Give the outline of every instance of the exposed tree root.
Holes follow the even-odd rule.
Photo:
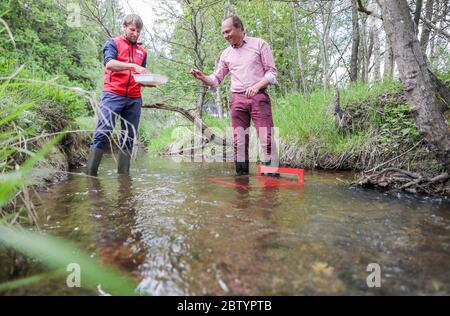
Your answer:
[[[355,184],[365,187],[372,187],[393,190],[403,190],[412,193],[449,196],[450,194],[450,175],[446,172],[432,177],[417,173],[397,168],[387,168],[375,173],[365,173]]]

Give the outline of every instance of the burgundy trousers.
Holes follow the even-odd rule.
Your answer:
[[[276,154],[276,149],[272,141],[273,131],[273,123],[270,96],[265,92],[261,92],[252,97],[248,98],[244,94],[236,93],[232,93],[230,105],[234,140],[234,160],[240,162],[249,161],[249,128],[252,121],[257,133],[259,142],[262,148],[263,156],[262,158],[263,162],[268,162],[273,158],[272,154]]]

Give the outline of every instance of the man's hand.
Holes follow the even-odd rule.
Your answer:
[[[190,70],[190,74],[191,74],[197,79],[203,82],[203,84],[204,84],[211,87],[212,85],[213,87],[214,83],[211,78],[207,76],[201,71],[197,69],[193,68]]]
[[[256,95],[260,89],[258,86],[259,85],[253,85],[253,86],[248,88],[245,93],[246,97],[248,98],[252,97]]]
[[[150,72],[147,69],[136,64],[133,64],[133,67],[136,72],[136,73],[141,74],[147,74]]]
[[[206,75],[204,73],[197,69],[193,68],[190,71],[191,74],[197,79],[202,80],[200,81],[205,81],[206,77]]]

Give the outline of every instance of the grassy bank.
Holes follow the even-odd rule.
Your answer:
[[[274,119],[280,130],[283,146],[282,161],[287,164],[308,168],[341,169],[348,169],[362,171],[371,169],[397,156],[401,156],[390,163],[391,167],[404,168],[408,170],[438,172],[441,168],[432,155],[425,147],[418,144],[420,138],[410,111],[410,106],[402,95],[398,82],[386,82],[376,84],[370,87],[365,84],[356,84],[340,91],[340,110],[338,116],[335,107],[336,96],[333,91],[319,92],[306,97],[302,95],[292,95],[275,100]]]

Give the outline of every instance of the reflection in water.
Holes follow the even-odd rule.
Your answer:
[[[252,295],[254,289],[261,289],[266,281],[271,272],[272,260],[267,260],[267,250],[270,246],[270,242],[277,239],[281,233],[274,211],[278,205],[278,194],[279,188],[275,187],[251,188],[244,189],[236,186],[236,193],[232,205],[232,209],[235,209],[240,221],[247,222],[243,225],[235,225],[233,232],[229,237],[231,244],[237,246],[229,248],[226,260],[222,264],[221,268],[223,271],[224,282],[231,293],[239,295]],[[248,185],[249,178],[245,179]],[[243,179],[237,179],[237,181],[243,181]]]
[[[101,220],[95,225],[98,227],[97,238],[97,251],[100,256],[103,263],[109,265],[117,265],[124,270],[137,274],[137,269],[144,260],[145,255],[141,250],[142,245],[139,237],[139,233],[133,230],[135,214],[134,198],[132,188],[132,178],[127,175],[119,175],[117,178],[117,195],[116,205],[112,204],[105,196],[100,178],[87,178],[89,196],[93,205],[92,209],[95,213],[94,218]]]
[[[42,227],[49,232],[72,239],[94,256],[100,256],[103,262],[117,265],[135,276],[138,289],[155,295],[282,295],[345,294],[450,294],[450,215],[448,202],[388,197],[380,193],[347,188],[342,182],[346,175],[320,172],[306,174],[304,187],[258,187],[255,178],[235,178],[236,186],[206,181],[212,177],[229,177],[233,171],[222,164],[178,164],[169,160],[143,155],[137,162],[129,177],[119,177],[114,173],[115,163],[107,158],[102,166],[107,170],[106,175],[97,179],[75,177],[43,194],[39,214],[49,214],[50,220]],[[380,264],[382,275],[382,288],[372,290],[366,286],[367,266],[371,262]],[[64,291],[60,284],[54,284],[54,294]]]

